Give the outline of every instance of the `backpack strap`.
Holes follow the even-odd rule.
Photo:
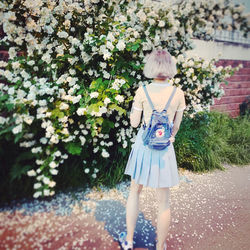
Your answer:
[[[142,85],[147,98],[149,102],[152,109],[153,110],[155,110],[154,106],[150,97],[146,88],[145,84],[143,83]]]
[[[168,101],[163,111],[165,111],[166,112],[174,95],[176,91],[176,87],[174,85],[174,88]]]

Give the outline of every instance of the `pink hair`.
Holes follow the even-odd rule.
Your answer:
[[[146,59],[146,63],[144,67],[144,75],[148,78],[172,78],[177,72],[176,65],[174,60],[170,53],[166,50],[158,49],[157,50],[153,50],[150,54],[146,56],[145,61]]]

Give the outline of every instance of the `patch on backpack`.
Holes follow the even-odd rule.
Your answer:
[[[156,137],[159,138],[164,137],[165,133],[165,129],[163,128],[159,128],[161,129],[157,129],[156,132]]]

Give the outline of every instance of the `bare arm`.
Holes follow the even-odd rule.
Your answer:
[[[172,134],[173,137],[175,137],[178,131],[183,117],[183,112],[185,111],[180,111],[176,112],[176,114],[174,120],[174,124]]]
[[[138,109],[140,108],[132,107],[132,109],[130,115],[130,120],[131,126],[135,128],[139,126],[141,119],[142,110]]]
[[[184,93],[183,91],[182,94],[181,98],[180,103],[176,112],[175,115],[173,122],[174,123],[173,128],[172,134],[170,138],[170,141],[173,142],[175,141],[175,137],[179,129],[183,116],[184,108],[185,110],[186,106],[185,100]]]
[[[141,102],[140,88],[138,88],[135,94],[131,111],[130,116],[130,120],[131,126],[135,128],[139,126],[141,120],[141,116],[143,109],[142,100]]]

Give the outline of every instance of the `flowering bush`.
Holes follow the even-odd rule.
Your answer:
[[[94,179],[98,176],[101,165],[115,161],[114,156],[118,150],[125,156],[137,132],[129,124],[128,113],[135,90],[141,82],[145,80],[142,73],[143,59],[146,53],[156,47],[166,47],[177,60],[179,69],[174,84],[186,91],[188,108],[185,112],[190,115],[209,104],[213,97],[220,97],[223,93],[218,84],[235,70],[227,68],[215,68],[214,61],[208,62],[198,58],[186,58],[182,55],[193,46],[191,37],[208,31],[209,24],[204,19],[207,14],[204,11],[206,4],[200,5],[201,14],[196,9],[184,7],[184,3],[170,8],[169,4],[152,1],[121,1],[77,0],[57,1],[53,0],[17,1],[5,1],[0,4],[0,17],[6,35],[2,41],[9,53],[9,61],[0,63],[0,75],[8,84],[0,84],[0,108],[2,116],[0,116],[0,136],[14,135],[15,143],[19,143],[20,147],[29,149],[36,157],[37,168],[28,170],[27,174],[36,178],[34,197],[53,195],[56,183],[53,176],[58,174],[58,168],[69,155],[79,155],[83,161],[84,173]],[[199,24],[194,20],[202,20]]]
[[[232,75],[244,65],[241,64],[233,69],[231,66],[223,67],[222,66],[216,67],[215,65],[217,60],[215,59],[210,61],[202,59],[196,56],[189,58],[179,55],[177,58],[178,73],[173,80],[173,84],[181,87],[185,93],[185,97],[187,105],[186,112],[188,112],[189,116],[193,117],[194,113],[205,110],[209,111],[211,104],[214,105],[214,98],[220,99],[224,94],[224,89],[219,85],[223,81],[227,82],[224,80]]]

